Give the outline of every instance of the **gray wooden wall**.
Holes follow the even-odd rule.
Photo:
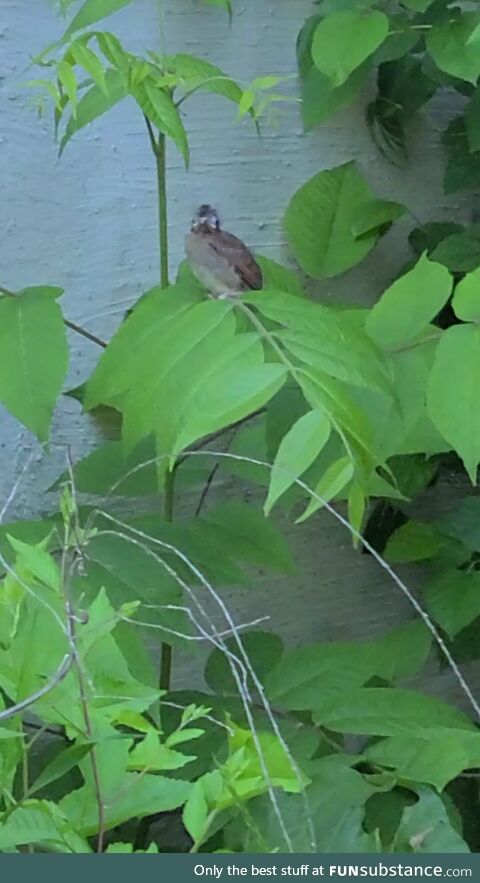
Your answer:
[[[158,266],[154,170],[142,118],[133,104],[123,103],[73,140],[59,162],[49,119],[39,120],[29,105],[29,93],[20,84],[38,74],[29,67],[29,57],[53,41],[62,30],[48,0],[2,0],[0,15],[0,283],[14,289],[43,282],[65,286],[64,308],[68,317],[103,337],[111,337],[127,306],[158,279]],[[183,237],[194,207],[205,200],[217,205],[227,225],[261,253],[288,261],[281,226],[282,211],[299,185],[316,172],[355,157],[378,195],[404,201],[418,220],[468,217],[469,206],[459,199],[447,201],[442,192],[442,165],[439,130],[453,109],[448,95],[419,119],[411,136],[411,163],[403,171],[387,165],[372,144],[363,119],[368,90],[356,105],[310,135],[303,135],[297,102],[284,105],[279,119],[258,138],[249,122],[235,123],[233,106],[215,96],[199,96],[189,102],[185,120],[192,143],[192,167],[187,175],[175,150],[168,153],[169,215],[172,272],[182,257]],[[323,513],[300,528],[287,529],[301,565],[298,578],[261,578],[250,589],[227,593],[230,605],[242,621],[270,613],[271,626],[291,642],[368,636],[394,626],[411,615],[409,606],[369,557],[355,554],[343,529]],[[221,10],[205,7],[191,0],[138,0],[107,22],[133,50],[184,51],[204,56],[244,82],[265,73],[290,74],[295,71],[295,39],[302,22],[315,8],[310,0],[234,0],[235,13],[232,28]],[[95,444],[95,432],[74,401],[63,399],[54,420],[51,451],[43,452],[17,422],[0,408],[0,503],[7,496],[15,475],[32,449],[36,456],[8,515],[26,516],[47,510],[51,501],[45,490],[64,465],[61,444],[70,443],[75,457],[86,454]],[[366,261],[343,277],[317,285],[321,297],[336,296],[356,302],[373,303],[407,257],[406,235],[413,221],[407,217],[384,239]],[[99,354],[94,346],[72,335],[69,385],[75,385],[85,378]],[[427,686],[458,698],[458,692],[449,675],[432,674]],[[191,665],[186,661],[180,681],[191,682]],[[233,488],[216,487],[216,497],[235,492]]]

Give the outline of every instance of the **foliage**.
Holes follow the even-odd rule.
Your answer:
[[[122,100],[132,99],[143,115],[159,177],[160,284],[143,294],[108,343],[84,387],[73,392],[94,419],[108,414],[118,431],[80,462],[68,462],[55,487],[60,505],[46,518],[1,526],[0,655],[0,851],[69,852],[215,851],[464,852],[471,848],[446,789],[465,771],[480,768],[480,734],[469,715],[408,685],[439,646],[447,660],[478,657],[480,539],[477,496],[464,498],[450,513],[427,522],[409,518],[407,504],[453,462],[475,486],[480,458],[480,429],[476,403],[480,360],[480,237],[478,227],[432,222],[409,232],[413,260],[370,309],[319,303],[307,297],[298,273],[260,256],[265,287],[235,300],[210,300],[185,265],[171,283],[168,271],[166,141],[190,161],[189,138],[182,119],[182,104],[200,90],[225,98],[257,123],[272,102],[283,101],[275,74],[239,84],[209,61],[188,55],[132,54],[112,32],[94,29],[132,0],[88,0],[74,8],[65,0],[60,5],[72,17],[59,40],[38,57],[41,110],[51,98],[60,149]],[[407,124],[440,88],[451,87],[469,100],[465,112],[447,128],[445,188],[449,193],[480,181],[477,82],[480,72],[480,13],[462,10],[449,0],[407,0],[394,6],[383,0],[322,0],[300,31],[297,45],[305,128],[309,129],[352,100],[373,68],[377,73],[377,94],[367,109],[367,122],[382,151],[397,161],[407,157]],[[254,583],[259,568],[285,576],[291,593],[299,562],[295,562],[272,512],[304,522],[322,507],[345,511],[357,547],[376,499],[401,508],[401,523],[386,540],[385,558],[396,564],[420,561],[429,569],[419,618],[370,640],[323,642],[284,649],[281,638],[250,623],[237,627],[223,599],[222,588]],[[284,226],[293,255],[302,272],[317,279],[348,271],[368,254],[407,208],[376,195],[353,161],[320,171],[298,189],[285,209]],[[44,286],[0,293],[0,402],[43,442],[48,440],[53,410],[64,383],[67,364],[65,324],[85,335],[61,313],[61,289]],[[172,652],[194,652],[199,640],[211,645],[203,674],[209,693],[181,693],[171,690]],[[219,468],[261,489],[263,509],[239,499],[210,506],[206,495]],[[199,492],[194,513],[178,518],[176,504],[184,488]],[[155,672],[147,636],[160,637],[161,672]],[[165,833],[152,843],[150,823],[161,815]],[[225,437],[231,448],[220,457],[208,444]],[[228,0],[205,0],[211,5],[233,13]],[[353,754],[345,735],[361,737]]]

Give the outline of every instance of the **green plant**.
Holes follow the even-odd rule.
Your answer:
[[[174,144],[189,165],[189,145],[180,110],[201,89],[225,97],[257,123],[276,95],[279,77],[262,77],[240,85],[209,62],[186,55],[133,55],[113,33],[87,29],[132,0],[85,0],[58,42],[36,60],[46,75],[31,84],[53,100],[56,131],[62,152],[71,138],[118,102],[131,97],[144,117],[158,182],[159,284],[142,296],[107,345],[61,316],[59,288],[42,286],[0,296],[0,401],[42,441],[48,441],[52,410],[64,384],[67,360],[65,325],[97,342],[103,351],[87,384],[74,393],[99,423],[107,412],[120,433],[79,462],[67,461],[59,480],[60,510],[41,520],[6,524],[0,528],[0,686],[5,703],[0,713],[1,850],[34,849],[65,852],[142,851],[149,847],[151,822],[158,813],[182,821],[181,835],[167,825],[159,849],[345,852],[467,851],[461,820],[447,789],[464,771],[480,767],[480,737],[476,721],[442,701],[402,686],[424,666],[434,644],[452,669],[477,719],[480,707],[454,659],[466,651],[458,637],[478,625],[476,500],[430,525],[407,520],[388,540],[385,562],[372,542],[366,546],[420,614],[416,620],[374,640],[322,643],[285,650],[279,636],[257,629],[261,622],[235,624],[220,588],[248,582],[257,567],[293,575],[296,567],[271,510],[304,521],[323,507],[342,522],[360,548],[372,500],[401,507],[432,481],[453,451],[475,483],[480,449],[475,407],[480,344],[477,230],[431,224],[411,232],[415,260],[370,309],[317,303],[307,297],[295,272],[260,256],[265,288],[234,301],[210,301],[184,264],[169,283],[166,150]],[[391,145],[403,144],[403,124],[439,78],[431,59],[463,90],[480,74],[477,21],[446,2],[407,0],[401,4],[326,0],[298,38],[306,126],[351,98],[371,61],[379,66],[379,95],[367,114]],[[346,271],[364,258],[407,208],[376,197],[353,161],[318,173],[298,190],[284,212],[290,248],[303,272],[317,280]],[[177,693],[170,688],[174,656],[202,639],[212,646],[204,675],[210,692]],[[264,511],[238,500],[207,507],[209,488],[219,469],[263,489]],[[422,606],[387,563],[429,559],[435,569]],[[178,500],[185,486],[198,494],[191,517],[178,518]],[[162,636],[158,673],[146,646],[145,634]],[[346,751],[344,734],[366,737],[357,755]],[[468,61],[449,48],[452,28]],[[457,323],[438,321],[448,308]]]

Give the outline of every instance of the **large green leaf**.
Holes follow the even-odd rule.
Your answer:
[[[124,438],[128,450],[149,433],[155,432],[158,454],[175,454],[198,438],[236,421],[265,404],[284,382],[287,368],[278,364],[265,364],[262,343],[257,333],[237,334],[231,302],[209,301],[192,308],[186,315],[180,314],[161,326],[156,337],[157,346],[152,363],[152,353],[139,353],[130,382],[131,388],[124,405]]]
[[[433,785],[441,792],[446,784],[464,770],[474,765],[470,754],[464,745],[464,731],[438,730],[430,731],[422,737],[410,734],[403,736],[395,736],[381,740],[365,751],[366,760],[374,764],[394,769],[401,778]],[[473,736],[480,744],[480,735],[467,733],[467,736]],[[477,748],[477,760],[478,754],[479,744]]]
[[[469,40],[480,23],[478,14],[473,12],[449,16],[447,20],[433,25],[426,35],[426,47],[439,68],[454,77],[476,84],[480,73],[480,54],[477,42]]]
[[[335,642],[306,645],[286,651],[282,659],[266,678],[266,690],[273,703],[289,709],[315,708],[321,697],[328,697],[333,693],[364,684],[376,676],[390,681],[400,677],[410,677],[423,665],[430,651],[431,636],[422,623],[414,622],[402,627],[379,638],[360,642]]]
[[[363,259],[373,247],[377,239],[376,233],[361,239],[356,239],[352,231],[359,205],[373,198],[373,193],[358,171],[355,163],[350,162],[319,173],[302,186],[294,195],[287,208],[285,216],[285,226],[289,242],[297,260],[304,271],[311,275],[319,278],[333,276],[350,268]]]
[[[453,280],[446,268],[429,260],[426,256],[422,256],[413,269],[393,283],[374,306],[367,317],[366,330],[380,347],[391,350],[400,348],[415,339],[429,324],[448,300],[453,286]]]
[[[39,288],[16,296],[0,298],[0,402],[17,418],[43,441],[48,438],[51,419],[56,400],[60,392],[67,368],[68,352],[64,325],[61,310],[48,289],[45,293]]]
[[[432,523],[410,520],[397,529],[389,539],[385,551],[385,558],[392,563],[401,563],[424,560],[434,557],[440,550],[447,540]]]
[[[71,22],[64,34],[63,39],[67,39],[72,34],[77,31],[85,28],[103,19],[129,4],[132,0],[86,0],[83,4]]]
[[[315,762],[312,784],[307,787],[306,794],[301,796],[279,794],[277,798],[279,807],[291,840],[295,853],[374,853],[377,848],[374,834],[366,832],[364,827],[365,805],[376,789],[363,775],[334,757],[322,757]],[[269,852],[285,852],[285,843],[269,798],[263,797],[249,807],[254,823],[248,825],[239,841],[232,843],[233,849],[252,852],[265,851],[265,842]],[[312,847],[311,826],[315,832],[316,850]]]
[[[314,710],[314,718],[317,723],[339,732],[382,736],[420,734],[425,730],[437,728],[475,730],[474,725],[464,714],[437,698],[411,690],[386,688],[361,687],[337,692],[321,701]]]
[[[448,635],[452,639],[463,629],[472,623],[480,614],[480,574],[476,572],[468,572],[453,568],[436,576],[427,584],[425,597],[428,610],[436,621]]]
[[[449,853],[466,853],[470,851],[466,843],[454,827],[449,814],[441,798],[430,790],[417,788],[417,792],[420,798],[416,804],[405,809],[401,823],[395,836],[394,845],[394,852],[405,853],[411,850],[420,853],[434,854]]]
[[[275,333],[294,357],[294,361],[299,360],[315,370],[323,372],[352,385],[370,387],[390,396],[393,392],[390,367],[381,353],[359,324],[353,312],[336,310],[305,299],[300,300],[280,291],[263,291],[246,297],[265,317],[281,324],[285,329]]]
[[[303,513],[297,518],[296,523],[301,523],[341,493],[351,480],[354,474],[354,466],[349,456],[344,456],[335,461],[326,471],[318,483],[315,487],[315,496],[313,496]]]
[[[265,511],[267,515],[276,501],[305,471],[313,462],[328,440],[331,429],[331,424],[325,414],[317,410],[313,410],[301,416],[281,441],[273,466],[267,498],[265,504]]]
[[[473,483],[476,482],[477,467],[480,460],[480,411],[478,407],[478,387],[480,379],[480,327],[471,325],[460,325],[449,328],[444,334],[438,346],[428,385],[427,405],[428,413],[435,426],[461,457]]]
[[[63,833],[58,827],[50,814],[48,804],[42,801],[27,801],[26,805],[17,809],[8,816],[4,824],[0,824],[0,849],[5,850],[10,847],[24,845],[24,844],[33,845],[50,841],[57,844],[63,842]]]
[[[317,25],[312,42],[312,57],[317,68],[332,81],[333,85],[337,87],[343,84],[354,70],[358,68],[365,60],[371,56],[387,37],[389,28],[388,18],[381,12],[375,11],[365,14],[361,11],[351,11],[333,13],[325,18]]]
[[[279,660],[282,654],[283,644],[281,639],[275,634],[259,631],[253,631],[242,636],[241,641],[251,665],[261,682]],[[207,659],[204,675],[206,683],[213,692],[219,694],[238,694],[237,684],[233,676],[228,658],[222,650],[215,648]],[[239,649],[235,639],[231,638],[226,642],[230,651],[238,656]],[[256,690],[250,678],[250,689]]]
[[[335,87],[330,79],[319,71],[316,67],[312,66],[305,76],[302,85],[302,115],[305,131],[309,131],[312,127],[325,121],[340,109],[351,102],[367,79],[368,71],[367,65],[363,65],[354,71],[342,85]]]
[[[281,364],[259,364],[255,366],[245,362],[244,358],[236,358],[221,371],[207,379],[197,397],[183,417],[173,452],[175,455],[201,437],[242,419],[265,405],[282,388],[287,376],[287,369]]]
[[[157,369],[158,359],[171,335],[172,324],[184,313],[189,311],[199,300],[199,295],[186,286],[174,285],[167,289],[155,288],[146,296],[129,317],[121,326],[110,342],[87,385],[84,403],[87,411],[102,403],[117,404],[117,400],[136,383],[142,383],[145,377],[151,376]]]
[[[132,819],[173,810],[181,806],[188,797],[191,789],[191,783],[153,774],[123,772],[120,767],[121,779],[113,788],[105,783],[105,775],[101,777],[102,787],[102,795],[105,802],[105,825],[107,830]],[[74,829],[86,837],[93,836],[98,830],[98,810],[95,797],[95,791],[90,784],[63,797],[60,805],[62,810],[68,817]]]
[[[258,509],[246,503],[230,502],[217,506],[204,515],[200,523],[202,534],[206,540],[219,545],[223,552],[234,560],[244,561],[251,565],[291,573],[295,567],[289,548],[283,536],[272,520],[265,517]]]
[[[456,287],[452,301],[453,308],[457,317],[463,321],[480,323],[480,268],[468,274],[460,281]],[[479,263],[480,261],[480,249],[479,251]]]

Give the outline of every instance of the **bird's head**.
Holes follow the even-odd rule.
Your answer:
[[[207,204],[204,204],[200,206],[195,215],[192,222],[192,231],[197,231],[202,227],[206,227],[212,230],[220,230],[220,220],[217,211],[211,206]]]

